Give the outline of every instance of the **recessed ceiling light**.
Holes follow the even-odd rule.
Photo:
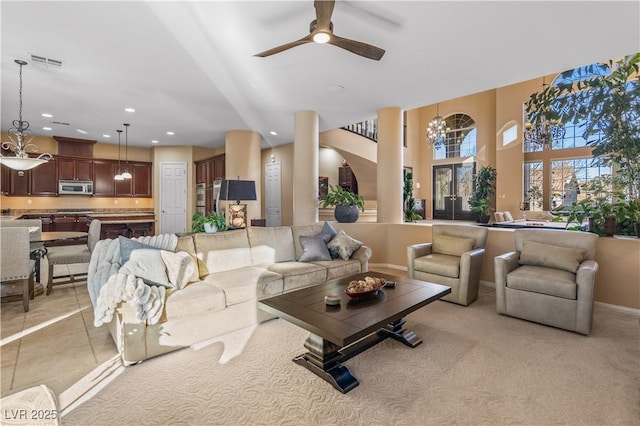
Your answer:
[[[270,131],[269,133],[274,136],[277,136],[278,134],[278,133],[274,131]]]
[[[124,109],[126,112],[135,112],[135,109],[130,107],[128,107]]]
[[[46,113],[45,113],[40,114],[44,117],[48,118],[52,118],[53,116],[52,114]]]
[[[341,92],[345,90],[344,86],[338,85],[330,85],[329,87],[328,85],[328,90],[332,92]]]
[[[157,144],[160,142],[157,140],[152,140],[151,143],[153,144]]]
[[[166,134],[169,135],[173,136],[175,133],[172,131],[167,131]]]
[[[102,136],[105,138],[110,138],[110,135],[108,134],[103,134]]]
[[[76,129],[76,131],[82,134],[87,134],[88,132],[81,129]]]
[[[43,127],[42,129],[47,131],[51,131],[53,129],[50,127]]]

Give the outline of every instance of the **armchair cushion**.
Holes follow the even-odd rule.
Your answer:
[[[436,253],[420,257],[414,260],[414,269],[423,272],[454,278],[458,278],[460,274],[460,256],[454,256],[443,254]]]
[[[524,265],[507,274],[507,287],[513,289],[527,291],[575,300],[577,295],[577,288],[575,274],[563,270],[539,266]]]
[[[568,272],[575,273],[580,265],[584,257],[584,251],[576,248],[563,247],[531,241],[524,241],[519,263],[522,265],[547,266],[545,267],[560,269]]]
[[[464,238],[451,236],[443,234],[433,234],[433,252],[453,256],[460,256],[465,252],[472,250],[474,246],[474,239],[470,238]]]

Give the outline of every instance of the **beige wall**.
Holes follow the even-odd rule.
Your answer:
[[[599,237],[595,261],[599,262],[599,268],[595,296],[595,301],[640,310],[640,239],[619,239],[608,237]],[[413,244],[431,241],[431,224],[390,224],[362,223],[346,224],[334,223],[335,229],[343,229],[350,235],[372,248],[373,254],[371,263],[381,264],[406,270],[407,262],[406,247]],[[506,229],[490,229],[485,248],[485,253],[480,280],[492,283],[495,281],[494,266],[494,257],[515,250],[513,231]]]

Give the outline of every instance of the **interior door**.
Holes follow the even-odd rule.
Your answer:
[[[266,226],[281,226],[281,165],[280,161],[275,163],[268,163],[265,167],[265,204]]]
[[[160,168],[161,170],[160,195],[160,233],[182,233],[186,231],[187,207],[187,182],[186,163],[162,163]]]
[[[470,208],[468,201],[472,193],[473,185],[473,177],[475,170],[475,163],[459,163],[434,166],[433,171],[433,219],[465,220],[474,220],[476,215]]]

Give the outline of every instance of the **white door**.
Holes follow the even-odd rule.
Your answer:
[[[265,200],[266,222],[266,226],[281,226],[281,162],[276,163],[268,163],[265,167]]]
[[[187,206],[187,178],[186,163],[161,163],[160,197],[160,233],[177,233],[186,232]]]

